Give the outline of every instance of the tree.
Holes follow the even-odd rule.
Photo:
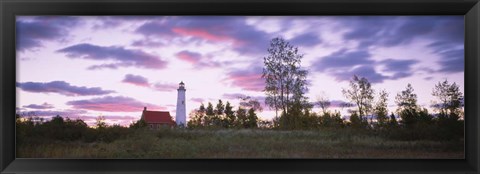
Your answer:
[[[451,84],[446,80],[442,82],[438,82],[435,86],[433,90],[432,95],[436,97],[438,101],[434,101],[434,105],[439,112],[440,117],[441,116],[448,117],[454,119],[458,119],[459,117],[462,113],[462,106],[463,94],[460,92],[459,87],[456,83]]]
[[[260,103],[258,100],[253,98],[249,96],[245,96],[247,97],[240,97],[240,106],[246,109],[250,109],[251,108],[255,110],[256,111],[263,111],[263,109]]]
[[[108,126],[105,121],[105,117],[103,116],[98,116],[96,119],[96,124],[95,124],[98,130],[99,129],[103,129],[107,127]]]
[[[357,107],[358,111],[358,116],[360,120],[364,120],[366,115],[369,114],[372,109],[372,107],[374,91],[371,87],[371,85],[369,81],[365,78],[364,77],[360,78],[358,76],[354,75],[353,79],[350,82],[350,88],[348,89],[342,89],[342,92],[345,97],[353,103],[355,103]]]
[[[404,90],[397,94],[396,99],[395,101],[398,107],[397,110],[398,113],[402,119],[401,121],[402,125],[408,128],[412,128],[417,121],[418,111],[419,111],[417,103],[417,96],[414,92],[414,90],[410,83],[408,84],[405,90]]]
[[[244,128],[257,128],[258,117],[257,116],[254,109],[252,108],[251,107],[248,111],[247,118],[245,123]]]
[[[417,96],[414,92],[414,90],[411,84],[409,83],[406,88],[406,89],[397,94],[396,99],[395,101],[398,107],[397,109],[400,110],[418,110],[417,100]]]
[[[235,122],[235,110],[234,112],[233,108],[229,102],[227,100],[225,107],[225,113],[226,119],[225,117],[227,127],[233,127]]]
[[[217,115],[222,115],[224,114],[225,106],[223,104],[222,100],[219,100],[217,106],[216,104],[215,113]]]
[[[460,92],[459,87],[456,83],[451,84],[446,80],[438,83],[433,90],[432,95],[436,97],[438,101],[434,101],[434,105],[439,113],[438,114],[437,124],[439,133],[436,135],[441,135],[440,138],[445,139],[459,139],[464,137],[464,125],[463,121],[459,119],[463,114],[462,106],[463,94]]]
[[[244,128],[244,126],[247,122],[247,114],[245,109],[241,107],[239,107],[236,112],[236,116],[237,118],[235,123],[235,127],[240,128]]]
[[[292,116],[289,109],[298,109],[303,110],[303,108],[292,108],[292,103],[298,102],[302,102],[307,98],[303,95],[307,90],[307,85],[306,76],[308,72],[300,67],[301,60],[304,56],[298,53],[298,47],[295,47],[282,38],[277,37],[271,40],[268,50],[269,55],[264,58],[264,65],[262,77],[265,79],[266,85],[264,90],[267,97],[265,101],[268,106],[276,111],[276,116],[278,116],[278,111],[282,111],[282,116]],[[303,105],[296,105],[301,107]],[[290,124],[287,121],[286,124]]]
[[[213,107],[213,106],[209,101],[206,109],[205,112],[204,122],[205,126],[212,126],[215,120],[215,113]]]
[[[316,105],[317,105],[322,109],[322,113],[325,114],[326,114],[327,110],[330,106],[331,103],[327,95],[323,92],[319,95],[317,95],[316,100]]]
[[[395,116],[393,112],[392,112],[390,116],[390,119],[388,121],[389,127],[393,128],[397,126],[398,124],[398,123]]]
[[[387,102],[388,98],[388,94],[385,90],[381,90],[379,94],[379,97],[374,109],[375,115],[376,115],[377,123],[379,126],[380,127],[384,127],[386,124],[388,120],[388,111],[387,107],[388,103]]]

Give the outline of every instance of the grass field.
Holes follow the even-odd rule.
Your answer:
[[[17,157],[22,158],[397,158],[464,158],[463,142],[412,141],[398,141],[388,140],[375,135],[357,133],[352,130],[295,131],[259,130],[196,130],[174,129],[164,129],[159,131],[137,130],[126,138],[117,140],[110,143],[65,142],[33,143],[25,143],[17,148]]]

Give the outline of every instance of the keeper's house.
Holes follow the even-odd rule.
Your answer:
[[[157,129],[161,127],[173,127],[177,124],[173,120],[168,111],[148,111],[146,107],[144,107],[144,110],[143,110],[141,119],[144,120],[147,125],[150,129]]]

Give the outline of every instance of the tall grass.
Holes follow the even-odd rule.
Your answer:
[[[349,129],[304,131],[288,131],[247,129],[237,130],[233,129],[225,130],[199,130],[177,129],[163,129],[156,131],[140,129],[125,137],[109,143],[105,142],[95,142],[91,143],[81,142],[53,142],[38,144],[32,144],[24,143],[17,148],[18,157],[23,158],[460,158],[464,158],[463,142],[415,141],[405,141],[389,140],[375,135],[359,133]]]

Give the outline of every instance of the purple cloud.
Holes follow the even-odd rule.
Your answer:
[[[193,52],[186,50],[179,52],[176,55],[177,58],[181,60],[185,61],[191,64],[196,68],[198,69],[207,68],[212,68],[221,67],[223,63],[218,62],[207,58],[203,56],[199,53]]]
[[[317,45],[318,44],[322,43],[321,39],[314,33],[311,32],[307,33],[301,34],[291,39],[290,41],[293,45],[306,46],[308,47]]]
[[[419,62],[418,60],[408,59],[410,60],[401,60],[391,59],[387,59],[379,62],[385,66],[384,71],[394,73],[389,79],[395,80],[398,79],[412,76],[413,74],[412,70],[412,66]]]
[[[65,104],[70,105],[76,109],[81,109],[97,111],[116,112],[141,112],[144,107],[155,110],[156,109],[161,110],[165,110],[166,108],[152,104],[140,102],[132,98],[120,96],[114,96],[116,97],[108,96],[104,96],[106,97],[87,99],[89,100],[80,100],[70,101]]]
[[[349,51],[345,49],[342,49],[319,59],[313,63],[313,69],[314,69],[321,72],[326,71],[330,70],[328,69],[349,68],[357,65],[370,64],[374,63],[374,61],[370,59],[371,55],[368,51],[359,50],[355,51]]]
[[[464,72],[464,21],[463,16],[420,16],[410,17],[406,16],[398,17],[387,17],[366,16],[362,17],[357,17],[337,18],[341,25],[352,29],[343,36],[345,40],[357,40],[359,43],[359,48],[366,48],[372,46],[384,46],[388,47],[411,43],[414,39],[424,39],[432,42],[428,46],[433,49],[433,53],[438,55],[442,58],[438,62],[441,66],[438,72],[451,73]]]
[[[60,41],[64,39],[69,35],[70,29],[80,23],[78,17],[60,16],[44,16],[40,17],[28,18],[31,20],[22,20],[26,17],[20,17],[16,22],[16,39],[17,37],[16,46],[18,51],[26,51],[24,50],[40,47],[42,47],[45,42],[50,41]]]
[[[125,49],[125,48],[118,46],[100,46],[89,44],[83,43],[64,48],[56,51],[62,53],[66,53],[69,58],[78,58],[94,60],[113,60],[117,62],[114,67],[123,66],[133,66],[142,68],[155,69],[161,69],[166,68],[167,62],[154,55],[151,55],[140,50]],[[100,67],[90,67],[90,69],[95,69]]]
[[[177,58],[184,61],[194,64],[200,62],[202,55],[198,53],[189,51],[187,50],[183,50],[185,51],[178,52],[176,55]]]
[[[358,67],[357,67],[349,71],[342,71],[332,72],[331,75],[333,75],[337,81],[349,81],[355,75],[367,78],[369,82],[374,83],[381,83],[385,80],[390,78],[381,74],[377,73],[373,67],[374,66],[367,65],[363,65]]]
[[[265,86],[265,82],[263,78],[262,77],[262,73],[263,69],[260,67],[254,67],[256,68],[244,69],[239,69],[233,70],[227,73],[227,76],[223,81],[228,83],[233,86],[238,87],[244,90],[255,91],[263,91]]]
[[[67,96],[80,96],[101,95],[113,93],[114,93],[114,91],[108,90],[102,90],[104,89],[98,87],[94,87],[90,88],[82,86],[73,86],[66,82],[62,81],[53,81],[51,82],[46,83],[38,82],[23,82],[25,83],[17,82],[16,85],[17,87],[23,90],[28,92],[41,93],[56,93]]]
[[[157,83],[152,86],[152,89],[159,91],[164,91],[168,92],[169,91],[173,91],[177,89],[178,87],[178,85],[169,83]]]
[[[59,115],[63,117],[68,117],[73,118],[71,117],[79,116],[82,114],[84,114],[88,112],[84,110],[75,110],[68,109],[64,110],[30,110],[17,113],[23,117],[40,117],[47,118]]]
[[[122,82],[131,84],[139,86],[148,87],[150,87],[150,85],[147,78],[144,77],[139,75],[128,74],[124,76],[126,77],[122,80]]]
[[[46,103],[44,103],[40,105],[36,104],[32,104],[23,106],[23,108],[36,109],[52,109],[55,107],[51,104],[49,104],[45,102]]]
[[[157,20],[148,22],[136,29],[136,32],[147,37],[157,37],[165,39],[170,39],[174,37],[188,37],[192,39],[218,43],[231,42],[234,50],[241,54],[255,55],[261,53],[265,53],[267,49],[270,36],[264,32],[256,29],[252,26],[246,24],[246,17],[230,16],[175,16],[177,17],[164,18],[161,20]]]

